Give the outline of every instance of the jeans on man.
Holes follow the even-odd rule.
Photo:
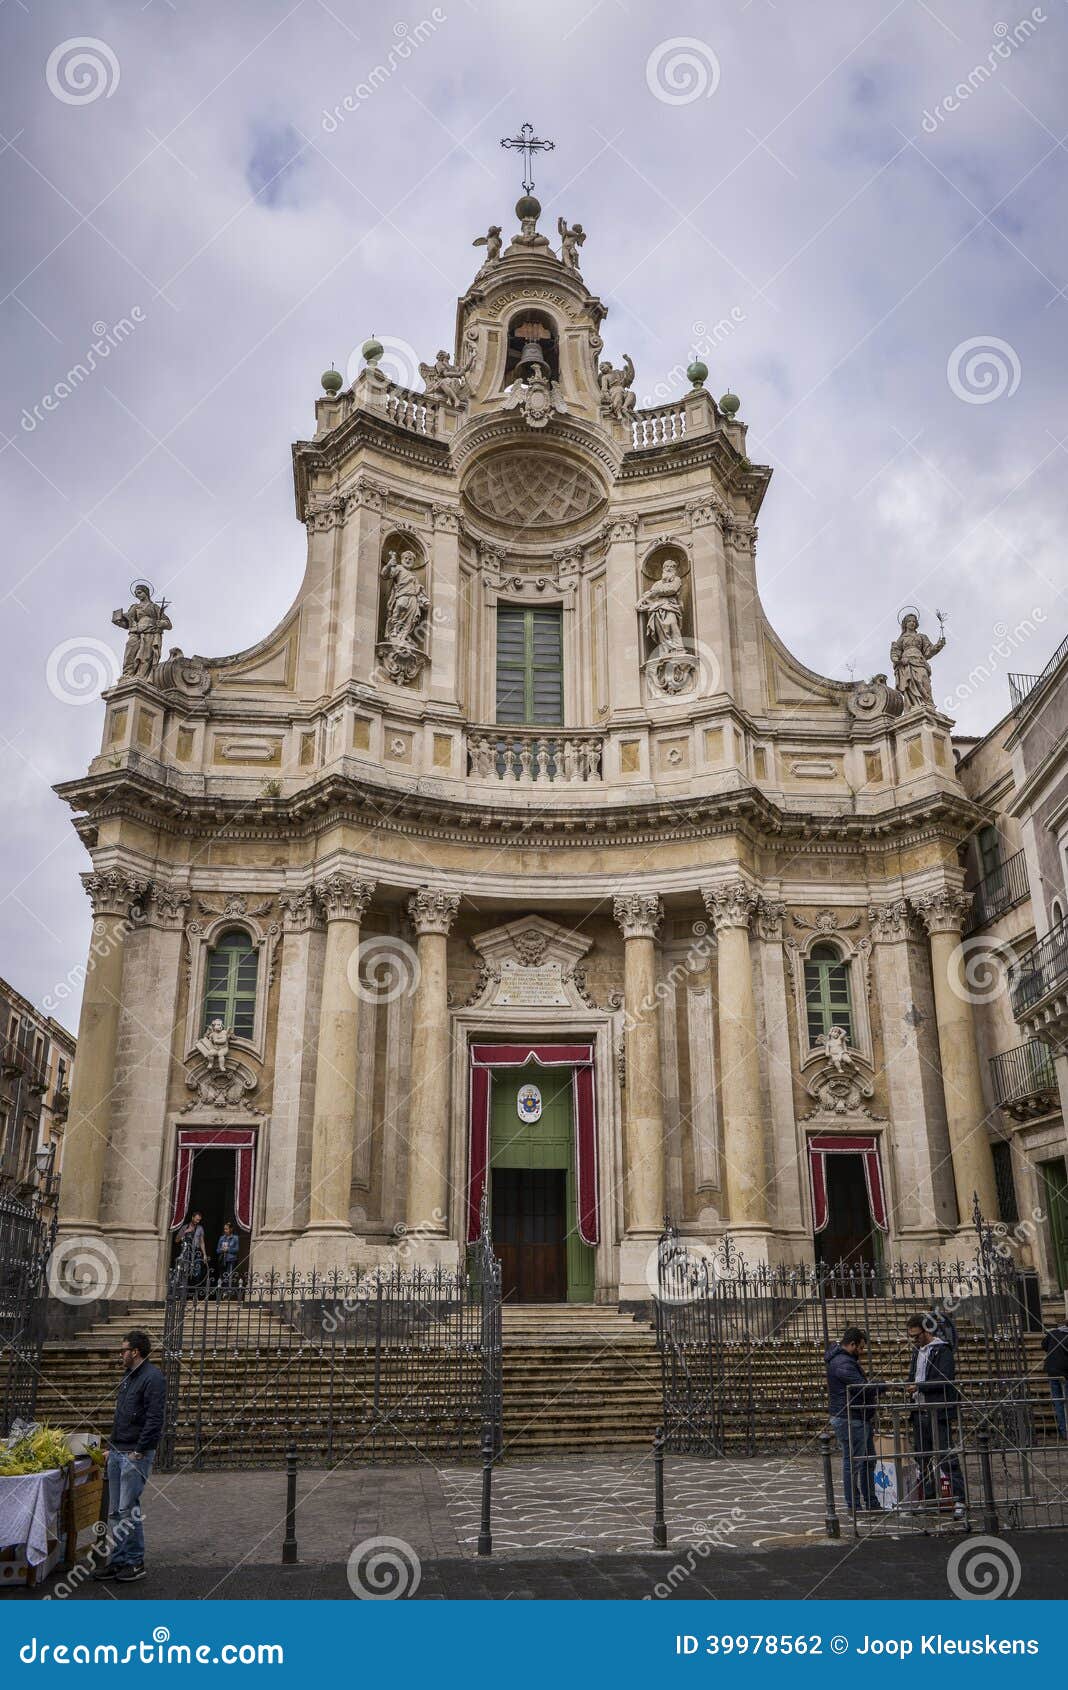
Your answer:
[[[965,1483],[957,1452],[960,1437],[959,1408],[925,1406],[913,1412],[913,1446],[920,1472],[923,1496],[926,1501],[937,1502],[941,1500],[941,1481],[943,1474],[948,1481],[953,1500],[959,1503],[965,1501]]]
[[[1054,1413],[1060,1438],[1068,1438],[1068,1411],[1065,1406],[1068,1402],[1068,1379],[1060,1376],[1049,1376],[1049,1382]]]
[[[143,1520],[140,1499],[153,1463],[154,1451],[135,1460],[127,1453],[110,1449],[107,1462],[107,1473],[109,1492],[109,1532],[112,1546],[110,1560],[111,1566],[140,1565],[144,1557]]]
[[[875,1492],[874,1479],[875,1450],[873,1425],[870,1419],[860,1415],[838,1414],[832,1416],[830,1422],[842,1452],[843,1494],[848,1510],[853,1513],[857,1507],[874,1509],[880,1506]]]

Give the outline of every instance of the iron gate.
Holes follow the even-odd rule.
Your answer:
[[[44,1332],[45,1305],[47,1294],[47,1267],[55,1230],[44,1223],[37,1209],[6,1195],[0,1199],[0,1415],[0,1432],[6,1433],[14,1419],[33,1419]]]
[[[286,1447],[296,1443],[303,1464],[346,1465],[426,1459],[474,1459],[487,1432],[497,1452],[501,1443],[501,1321],[500,1270],[485,1226],[464,1268],[423,1270],[402,1263],[333,1275],[251,1274],[213,1283],[193,1279],[188,1258],[180,1261],[171,1279],[166,1304],[162,1362],[167,1384],[167,1422],[160,1452],[160,1467],[252,1467],[281,1465]]]
[[[870,1377],[904,1379],[910,1355],[905,1326],[910,1315],[930,1313],[956,1330],[958,1380],[1018,1382],[1026,1372],[1025,1311],[1014,1266],[992,1247],[987,1228],[979,1230],[983,1243],[974,1262],[902,1264],[889,1268],[749,1265],[726,1237],[716,1250],[682,1240],[670,1223],[659,1242],[656,1328],[662,1368],[663,1418],[669,1448],[677,1452],[750,1455],[811,1449],[828,1416],[824,1354],[846,1326],[857,1325],[867,1333]]]

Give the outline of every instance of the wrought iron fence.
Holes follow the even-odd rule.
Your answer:
[[[925,1403],[899,1389],[881,1393],[870,1418],[871,1438],[866,1454],[852,1441],[843,1455],[839,1509],[851,1515],[854,1535],[909,1531],[949,1533],[979,1526],[984,1532],[1068,1527],[1068,1442],[1058,1436],[1049,1394],[1031,1380],[970,1380],[958,1386],[953,1401]]]
[[[995,1098],[1000,1106],[1042,1097],[1046,1093],[1056,1094],[1057,1083],[1052,1051],[1048,1045],[1038,1040],[1031,1040],[990,1058]]]
[[[1030,1008],[1068,976],[1068,917],[1050,929],[1046,936],[1020,958],[1015,983],[1010,990],[1013,1013],[1019,1021]]]
[[[1022,849],[1003,861],[980,880],[974,889],[969,931],[973,931],[991,922],[1030,896],[1026,864],[1026,853]]]
[[[999,1255],[987,1227],[981,1227],[982,1246],[974,1263],[919,1262],[888,1267],[752,1266],[745,1261],[727,1238],[716,1251],[684,1241],[670,1225],[659,1243],[656,1330],[662,1370],[663,1416],[669,1448],[676,1452],[746,1455],[814,1449],[818,1431],[827,1425],[826,1351],[848,1325],[867,1332],[870,1376],[903,1380],[911,1353],[906,1327],[910,1315],[929,1313],[954,1334],[961,1378],[1016,1381],[1026,1372],[1025,1309],[1013,1264]]]
[[[9,1196],[0,1196],[0,1432],[6,1433],[13,1420],[33,1418],[44,1333],[45,1306],[47,1295],[47,1265],[54,1237],[54,1226],[46,1226],[37,1208]]]
[[[485,1228],[465,1268],[427,1270],[395,1264],[335,1275],[250,1274],[215,1283],[192,1280],[188,1259],[180,1260],[168,1288],[162,1349],[169,1406],[159,1465],[202,1468],[280,1465],[287,1445],[297,1443],[304,1464],[359,1465],[385,1460],[474,1459],[487,1432],[497,1453],[501,1444],[501,1343],[500,1270]]]

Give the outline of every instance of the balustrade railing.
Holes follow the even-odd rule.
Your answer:
[[[1056,1092],[1057,1084],[1052,1054],[1049,1046],[1039,1040],[1032,1040],[990,1058],[995,1097],[999,1105],[1019,1103],[1047,1092]]]
[[[467,752],[470,777],[479,781],[529,786],[552,784],[562,786],[599,782],[603,779],[603,736],[599,733],[544,731],[493,726],[474,730],[468,735]]]
[[[387,416],[395,425],[423,435],[435,436],[438,431],[438,407],[428,400],[426,394],[419,394],[400,386],[391,386],[385,396],[384,407]]]
[[[631,420],[633,448],[637,450],[653,448],[684,439],[686,431],[686,417],[685,406],[679,402],[663,406],[635,412]]]

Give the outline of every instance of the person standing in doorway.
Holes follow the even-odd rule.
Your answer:
[[[1068,1337],[1068,1321],[1062,1321],[1045,1332],[1041,1346],[1045,1354],[1044,1367],[1048,1379],[1058,1433],[1061,1439],[1068,1438]]]
[[[237,1265],[240,1244],[240,1240],[231,1222],[226,1220],[216,1246],[217,1295],[224,1296],[232,1295],[233,1280]]]
[[[164,1428],[166,1389],[162,1371],[148,1360],[152,1342],[142,1330],[127,1333],[122,1349],[124,1375],[118,1390],[107,1460],[110,1560],[93,1575],[98,1581],[135,1582],[145,1577],[142,1496]]]
[[[202,1214],[197,1210],[191,1214],[178,1233],[178,1241],[180,1248],[179,1263],[185,1274],[188,1289],[195,1295],[206,1292],[207,1286],[208,1260]]]

